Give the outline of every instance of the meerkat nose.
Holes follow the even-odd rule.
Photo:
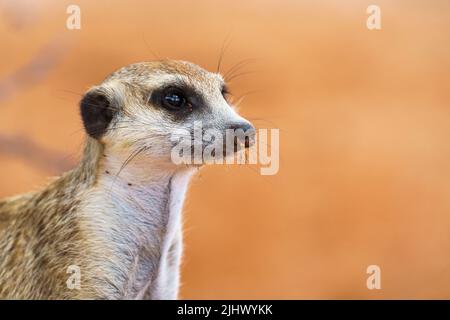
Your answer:
[[[242,130],[245,132],[249,130],[254,130],[254,128],[252,124],[248,122],[240,122],[236,123],[230,124],[228,129],[235,130]]]
[[[248,148],[254,144],[255,140],[255,130],[254,126],[250,123],[248,122],[240,122],[238,123],[234,123],[230,125],[228,129],[230,129],[240,134],[237,135],[237,139],[236,143],[243,143],[245,144],[245,148]]]

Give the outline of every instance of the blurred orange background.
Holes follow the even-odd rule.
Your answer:
[[[137,1],[52,1],[13,0],[0,2],[0,191],[1,198],[44,186],[48,176],[59,174],[76,164],[84,135],[78,112],[78,102],[82,93],[118,68],[133,62],[165,58],[189,60],[214,72],[223,43],[229,43],[222,66],[224,72],[243,59],[255,59],[242,70],[255,72],[236,78],[230,86],[235,97],[256,90],[241,103],[239,111],[259,128],[280,128],[280,170],[276,176],[261,176],[257,166],[212,166],[204,168],[192,182],[185,207],[185,243],[181,297],[189,299],[272,298],[302,299],[307,298],[450,298],[450,2],[446,0],[424,1],[296,1],[292,0],[210,1]],[[371,3],[381,7],[382,29],[369,31],[366,26],[367,8]],[[72,3],[81,7],[81,30],[68,30],[66,9]],[[366,268],[373,263],[381,268],[381,290],[368,290]]]

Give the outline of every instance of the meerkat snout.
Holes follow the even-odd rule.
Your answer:
[[[229,129],[233,131],[239,133],[235,136],[237,137],[237,141],[235,142],[235,146],[237,149],[237,145],[240,144],[244,145],[245,148],[248,148],[254,144],[255,140],[255,129],[251,123],[247,122],[239,122],[241,123],[236,123],[229,126]]]

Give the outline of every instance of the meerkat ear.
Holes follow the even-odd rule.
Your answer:
[[[80,103],[80,112],[84,127],[88,135],[95,139],[99,139],[103,136],[114,116],[114,108],[111,103],[111,101],[107,94],[102,90],[98,88],[94,88],[87,92],[82,99]]]

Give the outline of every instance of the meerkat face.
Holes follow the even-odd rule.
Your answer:
[[[80,103],[82,120],[88,135],[104,143],[107,149],[113,152],[136,153],[164,161],[171,161],[171,153],[174,147],[182,138],[189,141],[194,141],[194,133],[196,128],[202,133],[213,131],[213,136],[203,141],[203,148],[212,144],[224,146],[227,131],[231,130],[244,132],[244,140],[235,140],[235,145],[248,146],[254,135],[254,129],[250,122],[239,116],[227,100],[227,87],[221,75],[209,72],[191,63],[179,61],[160,61],[134,64],[123,68],[110,75],[104,82],[88,91]]]

